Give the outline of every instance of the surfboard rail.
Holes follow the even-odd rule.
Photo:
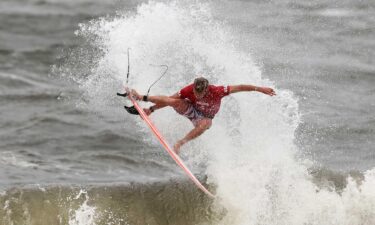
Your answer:
[[[129,100],[131,101],[139,113],[141,117],[146,123],[151,130],[157,138],[164,148],[169,154],[179,167],[183,169],[183,170],[193,182],[196,186],[210,197],[213,198],[215,197],[211,192],[207,190],[195,176],[187,167],[178,155],[174,152],[165,139],[161,134],[157,128],[139,105],[137,101],[132,97],[129,91],[129,88],[125,88],[126,92],[128,95]]]

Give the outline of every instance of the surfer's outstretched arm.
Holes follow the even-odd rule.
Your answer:
[[[230,85],[230,91],[231,95],[232,93],[248,91],[255,91],[272,96],[276,95],[275,91],[271,88],[267,87],[260,87],[252,85]]]

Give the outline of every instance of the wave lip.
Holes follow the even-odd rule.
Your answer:
[[[317,12],[317,14],[328,17],[351,17],[356,15],[356,13],[348,9],[344,9],[333,8],[329,9],[325,9]]]

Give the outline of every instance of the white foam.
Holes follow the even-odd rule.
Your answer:
[[[37,164],[29,162],[22,156],[14,152],[10,151],[3,151],[5,152],[0,152],[0,163],[4,165],[9,165],[21,168],[37,168],[40,166]]]
[[[330,8],[332,9],[327,9],[319,11],[318,10],[318,14],[323,15],[321,16],[332,17],[350,17],[355,15],[356,14],[352,11],[347,9],[334,8]]]
[[[96,223],[96,219],[97,215],[96,211],[96,207],[88,205],[87,202],[89,201],[89,197],[86,190],[80,190],[79,194],[73,199],[78,199],[83,195],[85,196],[85,200],[76,211],[71,209],[69,211],[69,225],[95,225]]]
[[[290,225],[313,224],[351,224],[375,224],[375,171],[367,172],[363,183],[358,187],[351,179],[341,195],[328,189],[320,189],[312,181],[304,162],[296,158],[295,132],[300,121],[298,101],[291,91],[276,88],[277,96],[271,97],[256,93],[239,93],[225,99],[221,111],[214,120],[213,127],[196,140],[183,148],[183,154],[197,161],[208,158],[208,169],[209,181],[217,185],[218,202],[226,207],[228,211],[221,224],[286,224]],[[103,51],[104,55],[98,64],[94,66],[90,76],[79,81],[89,108],[106,113],[110,104],[108,100],[120,87],[118,83],[124,82],[127,69],[126,50],[131,47],[131,86],[144,93],[152,82],[158,78],[161,72],[148,64],[167,64],[171,67],[166,77],[153,88],[152,94],[172,94],[188,83],[198,74],[203,74],[214,84],[234,84],[247,83],[275,87],[274,83],[261,76],[261,72],[245,49],[239,51],[239,46],[235,46],[236,35],[223,23],[214,20],[207,4],[172,1],[168,3],[158,3],[152,2],[139,6],[135,15],[122,15],[113,19],[104,19],[82,26],[78,34],[89,39],[96,36],[95,42]],[[170,110],[160,110],[152,115],[158,126],[166,135],[169,141],[173,142],[191,128],[191,124]]]

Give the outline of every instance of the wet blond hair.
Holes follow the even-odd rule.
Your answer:
[[[201,77],[194,79],[194,89],[197,93],[201,93],[207,89],[209,83],[207,79],[202,77]]]

